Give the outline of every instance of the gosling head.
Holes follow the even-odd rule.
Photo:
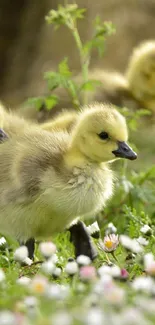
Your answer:
[[[149,99],[149,97],[155,96],[155,41],[146,41],[141,44],[135,49],[134,50],[129,61],[128,67],[126,72],[126,76],[129,84],[129,87],[135,98],[139,100],[144,101]]]
[[[126,142],[128,138],[127,128],[125,119],[112,105],[95,103],[95,105],[88,107],[81,112],[79,119],[76,125],[73,130],[72,137],[72,147],[76,148],[81,154],[91,161],[100,162],[106,162],[114,160],[119,157],[122,158],[126,158],[132,160],[136,159],[137,157],[136,153],[130,148]]]

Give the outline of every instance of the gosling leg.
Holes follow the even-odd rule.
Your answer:
[[[70,241],[74,244],[75,250],[75,254],[76,258],[80,255],[84,255],[88,256],[91,260],[94,260],[97,256],[98,254],[96,249],[92,241],[91,237],[88,233],[85,224],[81,221],[79,221],[75,224],[71,225],[68,229],[69,230],[71,235],[70,237]]]

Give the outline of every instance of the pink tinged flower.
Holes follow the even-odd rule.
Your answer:
[[[39,249],[40,251],[43,256],[43,257],[48,258],[50,258],[54,253],[55,255],[56,249],[56,245],[54,243],[50,242],[42,242],[41,244],[40,242]]]
[[[110,253],[116,250],[116,249],[119,244],[119,240],[118,235],[112,234],[105,236],[103,241],[99,241],[99,245],[101,249],[108,253]]]
[[[128,279],[129,275],[129,274],[126,269],[121,269],[121,279],[124,280]]]
[[[145,268],[145,272],[149,275],[151,276],[155,276],[155,260],[153,261],[151,262],[153,263],[147,264],[149,265]]]
[[[88,282],[96,279],[96,270],[94,266],[83,266],[82,268],[81,266],[80,273],[80,277],[82,281],[87,281],[85,282],[89,281]]]

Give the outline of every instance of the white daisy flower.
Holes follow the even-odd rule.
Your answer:
[[[17,248],[14,253],[14,260],[18,262],[23,263],[26,258],[28,258],[28,250],[26,246],[22,246],[18,248]]]
[[[88,256],[84,255],[79,255],[76,260],[79,265],[82,266],[86,266],[91,264],[91,260]]]
[[[55,264],[50,260],[45,261],[47,262],[42,263],[42,264],[41,268],[44,273],[48,275],[52,275],[53,272],[55,268]]]
[[[99,243],[99,247],[103,250],[108,253],[110,253],[116,250],[116,249],[119,244],[119,240],[118,235],[112,234],[108,235],[106,235],[103,240],[104,241],[100,240]]]
[[[79,269],[78,270],[78,265],[76,261],[72,261],[70,262],[69,262],[66,264],[65,271],[68,275],[73,275],[77,273]]]
[[[107,226],[106,230],[106,234],[110,234],[118,232],[117,231],[117,229],[111,221]]]
[[[40,242],[39,249],[41,253],[45,258],[50,258],[54,253],[55,255],[56,249],[56,245],[51,242],[42,242],[41,244]]]
[[[65,311],[60,311],[54,315],[53,316],[51,320],[51,324],[58,325],[71,325],[72,323],[72,318],[70,314]]]

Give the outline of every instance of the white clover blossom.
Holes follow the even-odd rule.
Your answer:
[[[108,253],[110,253],[116,250],[116,249],[119,244],[119,240],[118,235],[112,234],[108,235],[106,235],[103,240],[102,242],[100,239],[99,243],[99,247],[103,250]]]
[[[144,226],[140,228],[140,230],[143,234],[148,235],[146,234],[151,234],[152,232],[152,231],[151,227],[145,224]]]
[[[65,271],[68,275],[73,275],[77,273],[79,269],[78,270],[78,265],[76,261],[72,261],[70,262],[69,262],[66,264]]]
[[[145,246],[146,246],[150,243],[149,242],[148,240],[145,240],[147,239],[141,236],[136,239],[140,245]]]
[[[24,262],[27,257],[28,259],[28,251],[27,247],[23,245],[23,246],[20,247],[15,250],[14,255],[14,260],[18,262],[22,263]]]
[[[136,239],[132,239],[126,235],[121,235],[120,238],[120,242],[124,248],[125,248],[133,252],[134,253],[138,253],[136,254],[143,252],[143,249],[137,241]]]
[[[88,256],[84,255],[79,255],[76,260],[79,265],[82,266],[86,266],[91,264],[91,260]]]
[[[56,245],[54,243],[50,242],[42,242],[41,244],[40,242],[39,249],[41,253],[45,258],[50,258],[54,253],[55,255],[56,249]]]

